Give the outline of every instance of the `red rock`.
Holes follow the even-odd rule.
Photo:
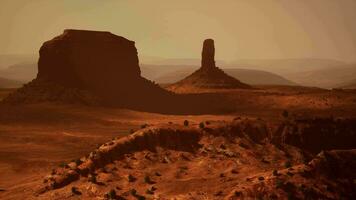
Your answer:
[[[202,56],[201,65],[202,68],[215,68],[215,53],[214,40],[212,39],[206,39],[203,44]]]
[[[99,91],[117,89],[119,85],[128,81],[135,81],[141,78],[138,57],[134,42],[119,36],[114,35],[109,32],[74,30],[65,30],[63,34],[51,40],[44,43],[39,52],[40,56],[38,63],[38,79],[44,79],[67,87],[85,89]]]
[[[214,57],[215,53],[214,40],[210,39],[204,40],[202,54],[201,68],[194,72],[190,75],[182,80],[176,83],[171,85],[169,88],[174,91],[178,91],[182,88],[217,88],[226,89],[239,88],[248,89],[252,87],[228,75],[222,70],[216,67]]]

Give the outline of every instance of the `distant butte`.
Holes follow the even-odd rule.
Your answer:
[[[45,102],[55,102],[67,104],[101,105],[119,107],[151,112],[170,113],[202,113],[221,112],[225,104],[221,104],[215,103],[225,101],[216,96],[188,95],[181,95],[175,94],[162,88],[157,84],[141,76],[141,72],[139,64],[138,52],[135,46],[135,42],[108,32],[98,31],[76,30],[68,29],[58,36],[44,43],[39,50],[38,73],[36,78],[11,94],[1,102],[3,103],[14,104],[36,103]],[[206,51],[207,59],[207,64],[214,62],[214,54],[208,45]]]
[[[232,89],[237,88],[244,89],[248,89],[252,88],[252,87],[228,75],[222,70],[215,65],[215,48],[213,39],[206,39],[203,44],[201,66],[201,68],[197,70],[189,76],[178,82],[169,86],[169,89],[174,91],[183,88],[199,88]]]
[[[76,30],[68,29],[58,36],[44,43],[39,51],[38,72],[36,79],[27,84],[16,92],[8,97],[5,101],[13,103],[34,103],[46,101],[55,101],[67,103],[102,104],[138,108],[154,108],[158,106],[163,107],[158,101],[166,101],[174,95],[163,89],[154,83],[142,77],[139,65],[138,53],[134,42],[120,36],[115,35],[109,32],[98,31]]]

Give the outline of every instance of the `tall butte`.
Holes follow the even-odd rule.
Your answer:
[[[201,67],[190,75],[178,82],[169,86],[170,90],[178,92],[182,92],[201,88],[206,89],[238,89],[236,88],[244,89],[248,89],[252,88],[252,87],[228,75],[222,70],[215,65],[215,48],[213,39],[206,39],[203,44],[202,54]]]
[[[212,39],[206,39],[203,44],[202,56],[201,65],[202,68],[205,69],[215,68],[215,53],[214,40]]]

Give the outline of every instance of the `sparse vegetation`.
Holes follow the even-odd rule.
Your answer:
[[[59,167],[64,168],[66,168],[67,167],[67,163],[63,162],[62,161],[59,165]]]
[[[274,169],[276,170],[273,170],[273,176],[279,176],[278,170]]]
[[[136,189],[131,189],[130,192],[130,194],[134,196],[138,194],[137,193]]]
[[[131,189],[130,192],[130,194],[136,198],[136,199],[140,200],[144,200],[147,199],[143,196],[138,194],[136,190],[135,189]]]
[[[288,171],[287,174],[289,176],[293,176],[294,174],[292,172]]]
[[[74,161],[76,164],[78,166],[84,162],[80,159],[75,159]]]
[[[286,168],[290,168],[292,165],[291,161],[287,161],[286,163],[285,161],[284,167]]]
[[[81,195],[82,194],[78,189],[77,187],[72,187],[71,190],[72,194],[77,195]]]
[[[96,185],[97,181],[95,174],[89,174],[88,177],[88,181],[92,183],[95,183]]]
[[[154,191],[150,190],[152,189],[147,189],[146,192],[146,194],[152,194],[150,195],[154,194]]]
[[[239,142],[239,146],[243,148],[248,149],[250,148],[248,145],[243,142]]]
[[[105,197],[108,199],[113,199],[111,200],[116,199],[117,199],[117,195],[115,190],[113,189],[112,189],[107,193],[106,192]]]
[[[282,113],[282,115],[284,118],[288,118],[289,114],[290,113],[286,110],[285,109]]]
[[[236,197],[240,197],[242,194],[242,192],[240,191],[235,191],[234,194]]]
[[[133,175],[129,174],[128,176],[128,180],[129,182],[133,182],[137,180],[136,179]]]
[[[283,180],[279,179],[277,179],[276,182],[276,188],[282,188],[283,184],[284,184]]]
[[[215,193],[215,196],[219,196],[223,195],[223,191],[219,191]]]
[[[151,180],[151,179],[147,174],[144,178],[144,182],[148,184],[154,184],[155,182]]]

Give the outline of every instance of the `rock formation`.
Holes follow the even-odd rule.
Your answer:
[[[215,64],[215,53],[214,40],[210,39],[206,39],[203,44],[202,56],[201,65],[202,68],[207,69],[216,67]]]
[[[134,42],[119,36],[114,35],[108,32],[72,30],[65,30],[63,34],[51,40],[44,43],[39,52],[40,56],[38,63],[38,73],[37,78],[54,82],[67,87],[94,90],[101,92],[114,89],[118,89],[117,85],[128,81],[132,82],[141,79],[138,57]]]
[[[214,39],[206,39],[203,44],[202,57],[201,64],[201,68],[182,80],[170,86],[169,89],[174,91],[178,91],[183,88],[224,88],[228,89],[237,88],[248,89],[252,87],[228,75],[222,70],[215,66],[215,54]]]
[[[4,101],[15,102],[63,101],[73,103],[77,102],[80,103],[85,102],[89,104],[101,102],[107,104],[134,107],[144,107],[154,104],[156,105],[159,99],[165,100],[172,95],[152,82],[141,77],[136,47],[134,42],[108,32],[75,30],[65,30],[63,34],[52,39],[44,43],[39,51],[40,57],[38,63],[38,71],[37,78],[10,96]],[[87,98],[89,96],[91,97],[87,99],[80,99],[79,97]],[[83,93],[84,90],[86,95],[77,95]],[[92,102],[93,98],[97,101]]]
[[[13,104],[48,102],[52,102],[111,106],[120,107],[151,112],[196,114],[209,113],[226,112],[225,106],[229,103],[220,103],[225,101],[219,97],[203,95],[177,95],[166,90],[151,81],[141,77],[138,55],[134,42],[108,32],[76,30],[65,30],[64,33],[43,44],[39,51],[40,55],[38,63],[38,73],[36,78],[13,93],[8,96],[3,102]],[[207,55],[211,54],[211,49],[206,49]],[[215,60],[212,57],[210,62]]]

